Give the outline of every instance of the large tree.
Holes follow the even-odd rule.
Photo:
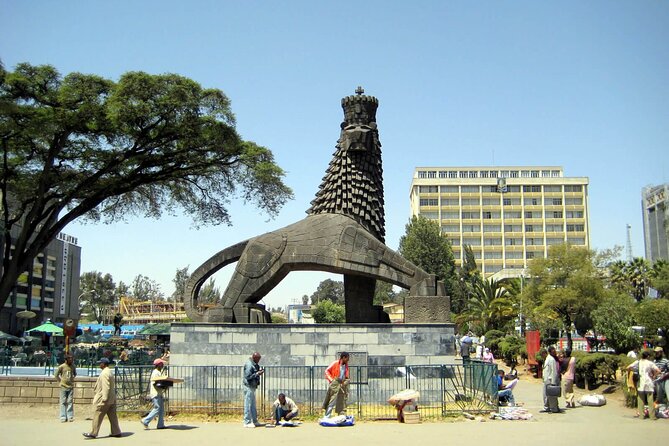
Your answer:
[[[230,223],[228,204],[231,197],[240,197],[273,216],[293,194],[282,181],[284,173],[275,162],[269,150],[242,139],[237,133],[228,98],[219,90],[203,88],[192,80],[175,74],[153,75],[140,72],[127,72],[116,82],[98,76],[73,73],[63,77],[52,66],[34,66],[24,63],[9,72],[0,67],[0,220],[4,246],[0,295],[0,307],[4,304],[21,273],[28,268],[32,259],[72,221],[84,217],[88,220],[113,222],[136,214],[154,217],[181,209],[192,216],[195,224]]]
[[[130,288],[130,292],[133,298],[139,301],[158,301],[164,299],[164,295],[160,288],[160,284],[146,276],[139,274],[134,278]]]
[[[632,330],[635,320],[635,310],[636,302],[631,296],[621,293],[610,292],[592,313],[592,318],[597,334],[605,335],[607,345],[611,347],[618,353],[624,353],[640,345],[641,341],[637,333]]]
[[[579,317],[589,317],[590,313],[600,302],[604,293],[603,284],[593,261],[595,253],[587,249],[566,244],[550,246],[547,258],[533,259],[529,265],[529,274],[531,278],[529,285],[524,288],[523,301],[534,305],[535,319],[550,317],[560,320],[567,337],[569,348],[573,347],[571,335],[572,325]]]
[[[336,281],[329,279],[320,282],[315,292],[311,296],[311,304],[314,305],[325,300],[329,300],[334,303],[343,305],[345,300],[344,297],[344,285],[342,281]]]
[[[178,268],[175,273],[175,276],[172,281],[174,282],[175,290],[172,295],[172,300],[176,302],[183,301],[183,297],[186,291],[186,286],[190,276],[189,271],[189,267],[187,266],[183,268]]]
[[[405,258],[429,273],[435,274],[438,280],[444,281],[448,296],[452,294],[453,284],[455,276],[455,265],[454,258],[450,243],[447,238],[442,232],[439,224],[422,216],[413,216],[411,220],[405,227],[406,233],[400,238],[399,247],[399,253]]]
[[[469,322],[471,328],[475,328],[478,333],[484,335],[488,330],[495,329],[500,330],[515,314],[514,306],[509,294],[502,281],[498,281],[491,278],[480,281],[474,287],[473,292],[471,297],[468,301],[465,310],[456,317],[456,322],[461,323]]]
[[[80,288],[82,292],[80,299],[80,312],[85,315],[87,320],[94,320],[100,322],[104,322],[105,317],[113,308],[117,297],[115,292],[116,288],[112,275],[94,271],[83,273],[80,278]]]

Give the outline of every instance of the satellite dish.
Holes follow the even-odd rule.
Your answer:
[[[17,313],[16,316],[19,319],[31,319],[35,317],[36,317],[36,313],[32,311],[26,310],[24,310]]]

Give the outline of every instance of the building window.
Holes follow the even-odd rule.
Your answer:
[[[536,218],[540,218],[540,214],[539,212],[527,211],[525,213],[525,218],[529,219]]]
[[[560,177],[560,171],[558,170],[552,170],[551,172],[551,176],[554,177]]]
[[[457,219],[460,217],[460,213],[458,211],[452,212],[454,211],[450,211],[448,212],[442,212],[442,219]]]
[[[418,171],[418,177],[419,179],[423,179],[427,177],[427,175],[425,171]]]
[[[561,244],[565,241],[561,238],[547,238],[546,241],[546,245],[554,245]]]
[[[507,185],[507,192],[520,192],[521,188],[520,185]]]
[[[500,238],[485,238],[484,241],[484,245],[487,246],[501,246],[502,242],[502,239]]]
[[[488,172],[487,170],[483,170],[481,171],[480,172],[480,177],[483,178],[488,178]]]
[[[459,206],[459,199],[455,198],[442,198],[441,203],[442,207],[445,206]]]
[[[420,204],[420,206],[438,206],[438,199],[434,198],[427,199],[425,198],[421,198],[419,202]]]
[[[490,178],[497,178],[498,176],[498,171],[496,170],[492,170],[488,173],[490,174]]]
[[[536,253],[529,251],[527,252],[526,253],[526,259],[532,259],[536,256],[533,255]]]
[[[567,224],[567,232],[583,232],[584,230],[584,225],[582,224]]]
[[[522,259],[523,255],[524,254],[520,251],[507,251],[505,254],[505,258],[508,259]]]
[[[521,218],[521,212],[519,211],[507,211],[506,213],[505,211],[504,218],[507,219],[517,219]]]
[[[439,176],[440,180],[442,178],[446,178],[447,176],[447,172],[445,171],[439,171]]]
[[[450,225],[443,225],[442,228],[442,232],[451,233],[457,233],[461,230],[460,229],[459,225],[455,224],[456,225],[452,225],[448,224]]]
[[[541,172],[541,176],[544,177],[550,177],[551,174],[549,170],[542,170]]]
[[[436,171],[428,171],[427,176],[429,178],[433,179],[437,177],[437,175]]]
[[[448,178],[455,179],[453,178],[457,178],[457,171],[448,171]]]
[[[569,244],[576,245],[585,245],[585,238],[568,238],[567,241]]]
[[[534,178],[538,178],[539,176],[539,171],[537,170],[532,170],[531,173],[531,177]]]
[[[530,176],[530,172],[528,170],[525,170],[521,171],[521,177],[524,178],[529,178]]]
[[[546,185],[548,186],[544,186],[544,192],[549,193],[557,193],[562,192],[561,187],[560,185],[556,186],[554,185],[550,186]]]
[[[438,191],[438,186],[434,185],[435,186],[419,186],[419,192],[422,193],[437,193]]]
[[[555,206],[562,205],[562,198],[546,198],[545,200],[545,204],[548,205],[553,205]]]
[[[441,193],[458,193],[458,186],[441,186]]]
[[[462,225],[462,232],[480,232],[480,225]]]
[[[478,176],[478,172],[476,171],[469,171],[469,178],[477,178]]]
[[[522,226],[520,225],[504,225],[504,232],[522,232]]]
[[[539,205],[540,199],[538,198],[525,198],[524,200],[524,204],[527,206],[535,206]]]
[[[467,178],[467,172],[465,171],[459,171],[459,178]]]
[[[463,238],[463,244],[465,245],[476,246],[480,246],[481,244],[481,242],[480,238],[476,237],[467,237]]]
[[[546,227],[545,231],[548,232],[563,232],[564,230],[564,228],[562,224],[547,224]]]
[[[465,193],[478,193],[479,191],[479,186],[462,186],[462,192]]]
[[[525,225],[525,232],[535,232],[535,225]]]
[[[541,192],[541,186],[539,185],[526,185],[524,186],[523,187],[523,191],[526,192]]]
[[[505,245],[508,246],[518,246],[522,245],[522,239],[520,238],[505,238]]]
[[[582,186],[580,185],[565,185],[565,192],[582,192]]]
[[[462,219],[479,219],[480,217],[480,216],[479,212],[462,212]]]
[[[583,218],[583,214],[584,215],[583,211],[566,211],[566,218]]]
[[[583,203],[583,199],[579,197],[577,198],[565,198],[565,204],[568,205],[582,205]]]
[[[478,206],[480,203],[480,201],[478,197],[476,198],[470,198],[462,199],[462,206]]]
[[[551,218],[558,219],[563,218],[563,212],[561,211],[546,211],[545,216],[546,214],[546,218]]]
[[[498,198],[483,198],[482,203],[484,206],[488,205],[488,206],[492,205],[493,206],[498,206],[500,203]]]
[[[515,171],[510,171],[510,177],[513,178],[518,178],[519,176],[519,172],[514,170]]]
[[[483,230],[483,232],[501,232],[501,225],[484,225]]]

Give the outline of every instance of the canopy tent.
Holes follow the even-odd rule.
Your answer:
[[[28,333],[39,332],[53,335],[58,336],[63,336],[63,328],[59,327],[52,322],[48,321],[43,324],[26,331]]]
[[[19,338],[15,336],[0,331],[0,341],[19,341]]]

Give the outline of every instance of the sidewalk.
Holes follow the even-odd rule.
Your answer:
[[[538,414],[542,406],[541,385],[538,380],[523,376],[515,389],[515,397],[535,416],[529,421],[460,421],[428,422],[415,425],[407,425],[394,422],[360,422],[356,426],[344,428],[326,428],[310,422],[294,428],[267,428],[244,429],[241,423],[178,422],[172,424],[170,429],[144,431],[138,420],[121,420],[124,437],[120,439],[101,437],[96,440],[85,440],[80,433],[90,430],[90,421],[83,418],[88,411],[79,410],[76,416],[82,416],[72,423],[60,423],[56,416],[57,408],[37,408],[32,412],[15,412],[10,406],[0,405],[0,446],[22,446],[88,442],[94,445],[114,444],[133,445],[195,445],[199,446],[229,444],[237,445],[252,444],[289,444],[293,446],[330,446],[433,444],[480,445],[487,444],[536,445],[545,441],[568,445],[582,444],[610,446],[639,444],[665,444],[669,436],[669,419],[641,420],[633,417],[634,411],[624,407],[617,394],[607,398],[609,403],[602,407],[580,407],[568,410],[561,414]],[[101,428],[101,435],[109,435],[109,426],[106,421]],[[565,400],[560,399],[561,407]]]

